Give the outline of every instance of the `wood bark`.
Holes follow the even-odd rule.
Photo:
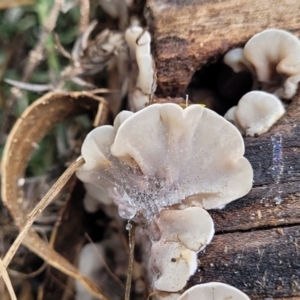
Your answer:
[[[149,28],[153,36],[152,49],[155,59],[157,71],[157,95],[162,96],[184,96],[185,90],[194,72],[206,63],[220,58],[225,52],[234,47],[244,45],[248,39],[256,33],[267,28],[277,28],[286,29],[300,36],[300,20],[299,16],[300,6],[300,1],[294,0],[171,0],[147,0],[145,14]]]
[[[300,94],[298,93],[287,108],[287,112],[281,120],[274,125],[271,131],[256,138],[245,138],[246,154],[254,169],[254,187],[248,195],[228,205],[222,210],[209,211],[215,222],[216,235],[210,245],[199,256],[199,269],[190,280],[188,286],[211,281],[219,281],[230,284],[244,291],[254,300],[269,298],[280,299],[300,299]],[[263,1],[253,0],[211,0],[147,0],[145,14],[153,39],[153,54],[157,71],[157,96],[162,97],[184,97],[185,91],[195,71],[208,62],[215,61],[231,48],[244,45],[248,39],[256,33],[267,28],[283,28],[300,35],[300,1],[288,0],[267,0]]]

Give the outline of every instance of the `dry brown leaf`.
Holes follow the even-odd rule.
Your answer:
[[[53,92],[47,94],[36,101],[27,109],[15,124],[9,136],[4,150],[2,162],[2,199],[12,215],[17,226],[21,232],[28,220],[24,214],[20,205],[22,201],[22,191],[18,186],[18,180],[24,177],[25,171],[30,157],[36,146],[47,133],[58,123],[80,114],[93,112],[97,110],[97,106],[101,107],[102,115],[99,124],[105,123],[109,111],[107,102],[102,98],[86,92]],[[42,258],[51,265],[66,274],[80,281],[99,299],[107,299],[96,285],[88,279],[83,276],[73,265],[54,250],[36,234],[33,230],[27,226],[25,228],[29,230],[23,241],[19,235],[19,240],[28,248]],[[9,264],[11,256],[8,256],[3,263],[5,267]],[[42,210],[45,206],[41,203],[35,212]],[[37,215],[34,213],[31,217]]]

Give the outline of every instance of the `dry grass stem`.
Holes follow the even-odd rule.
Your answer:
[[[82,158],[77,161],[73,162],[56,182],[43,198],[36,206],[33,210],[28,216],[28,219],[26,223],[5,256],[3,262],[3,263],[6,268],[9,264],[30,228],[33,223],[36,219],[39,214],[49,205],[62,189],[66,183],[74,173],[84,162]]]
[[[81,17],[80,20],[80,33],[83,33],[86,29],[88,26],[90,22],[90,16],[89,18],[90,12],[90,1],[88,0],[80,0],[80,13]]]
[[[18,271],[7,268],[9,275],[13,276],[11,277],[16,277],[24,279],[34,278],[35,277],[41,273],[46,269],[47,265],[47,264],[45,261],[37,270],[32,272],[28,274],[26,274],[19,272]]]
[[[130,222],[127,226],[130,226],[129,230],[129,248],[130,250],[129,255],[129,259],[127,273],[126,287],[125,291],[125,295],[124,299],[126,300],[130,300],[130,296],[132,280],[133,266],[134,258],[135,238],[135,224],[134,222]]]
[[[0,258],[0,275],[2,276],[9,293],[12,300],[17,300],[12,284],[9,277],[5,266],[2,260]]]
[[[43,29],[40,34],[39,39],[34,49],[30,51],[30,54],[24,69],[24,74],[22,80],[26,82],[30,79],[32,74],[36,67],[43,58],[43,53],[46,42],[47,39],[49,35],[54,29],[56,25],[57,19],[64,3],[64,0],[55,0],[54,4],[49,14],[48,20],[46,22]]]

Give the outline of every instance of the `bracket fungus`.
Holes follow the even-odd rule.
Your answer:
[[[280,97],[288,99],[292,98],[295,94],[300,80],[300,42],[298,38],[292,34],[284,30],[276,29],[267,29],[253,36],[246,44],[244,48],[244,56],[251,64],[254,67],[258,81],[275,87],[275,93]]]
[[[243,157],[244,151],[243,139],[237,129],[223,118],[214,112],[199,105],[192,105],[185,109],[175,104],[154,104],[130,116],[117,128],[110,126],[102,126],[89,133],[82,146],[82,154],[86,162],[77,172],[78,177],[83,181],[92,183],[108,193],[112,197],[119,208],[120,215],[124,218],[142,217],[150,221],[164,209],[173,205],[180,204],[185,198],[193,196],[190,204],[208,209],[218,208],[248,193],[252,186],[253,170],[247,159]],[[121,111],[119,118],[125,113]]]
[[[161,212],[159,216],[155,221],[161,233],[161,239],[180,243],[186,247],[186,248],[196,252],[201,251],[206,245],[210,243],[213,237],[214,233],[214,225],[212,220],[209,214],[203,209],[199,207],[190,207],[183,210],[165,210]]]
[[[253,91],[244,95],[240,100],[237,106],[232,108],[226,113],[224,117],[233,123],[241,132],[247,136],[257,136],[262,134],[268,131],[275,122],[285,113],[285,109],[283,104],[279,98],[272,94],[261,91]]]
[[[192,251],[177,243],[173,242],[160,241],[153,244],[151,250],[150,265],[153,269],[157,268],[160,274],[159,278],[154,279],[154,288],[158,290],[169,292],[176,292],[180,290],[185,286],[188,279],[196,271],[197,265],[197,256],[196,252]]]
[[[245,57],[243,48],[234,48],[229,51],[225,54],[223,59],[224,63],[230,67],[235,73],[238,73],[244,71],[249,71],[254,74],[254,70],[252,65],[251,64]]]
[[[148,224],[148,234],[152,243],[149,262],[154,288],[159,291],[172,292],[180,291],[197,268],[197,252],[201,251],[212,239],[214,232],[213,223],[209,215],[204,209],[221,208],[230,202],[247,194],[252,187],[253,171],[247,159],[243,157],[244,147],[242,136],[234,126],[216,113],[199,105],[192,105],[184,109],[177,104],[153,104],[135,113],[123,111],[116,118],[113,126],[101,126],[89,133],[82,146],[82,155],[86,163],[77,171],[77,175],[82,181],[91,183],[111,197],[118,206],[120,217],[127,219],[134,219],[137,223]]]
[[[248,296],[239,290],[229,285],[223,283],[217,282],[211,282],[209,283],[196,285],[192,287],[183,293],[177,300],[200,300],[198,299],[205,300],[222,300],[226,299],[235,300],[251,300]]]
[[[214,233],[214,224],[209,214],[203,209],[199,207],[190,207],[182,210],[163,210],[155,220],[155,222],[160,232],[160,238],[158,242],[154,242],[151,249],[150,264],[150,269],[152,270],[154,281],[154,288],[160,291],[169,292],[178,292],[185,286],[188,279],[196,271],[197,265],[197,253],[205,248],[212,240]]]

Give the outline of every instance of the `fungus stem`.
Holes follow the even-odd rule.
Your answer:
[[[128,225],[130,224],[132,226],[128,226],[129,237],[129,259],[127,273],[126,287],[125,291],[125,295],[124,300],[130,300],[130,295],[132,278],[133,268],[134,257],[135,239],[135,223],[129,221]]]

